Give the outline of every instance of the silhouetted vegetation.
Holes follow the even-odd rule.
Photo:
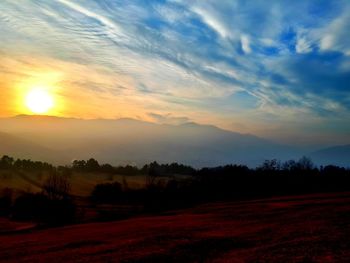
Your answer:
[[[95,186],[91,194],[91,199],[93,202],[100,203],[114,203],[120,201],[122,194],[122,186],[119,182],[115,182],[113,183],[99,184]]]
[[[126,203],[131,200],[138,200],[143,204],[146,211],[160,211],[166,209],[170,209],[189,206],[197,203],[220,200],[235,199],[242,199],[280,195],[321,192],[340,191],[345,191],[350,190],[350,171],[344,168],[335,166],[329,166],[317,168],[308,157],[303,157],[297,161],[292,160],[285,162],[281,162],[277,160],[267,160],[259,167],[252,169],[242,165],[229,165],[211,168],[205,168],[197,170],[186,168],[189,176],[186,178],[178,178],[170,171],[179,170],[173,169],[173,165],[159,165],[156,161],[142,168],[148,173],[145,177],[145,189],[139,190],[134,190],[130,189],[121,191],[121,186],[115,189],[110,185],[97,185],[92,195],[96,197],[96,191],[103,189],[103,198],[98,200],[108,199],[118,203]],[[118,194],[112,198],[104,198],[108,195],[113,196],[113,192]],[[163,179],[166,174],[169,176],[167,181]],[[182,166],[180,172],[184,172]]]
[[[7,216],[10,214],[11,210],[12,199],[13,197],[13,193],[12,189],[6,188],[0,192],[0,216]]]
[[[19,159],[15,160],[15,159],[6,155],[4,155],[0,160],[0,169],[5,170],[9,170],[13,169],[31,171],[52,171],[55,169],[53,165],[50,164],[45,162],[35,161],[23,159]]]
[[[3,169],[16,171],[15,175],[19,175],[23,176],[22,172],[26,170],[33,171],[50,171],[49,175],[42,185],[35,183],[35,185],[39,186],[43,189],[40,193],[20,192],[15,198],[12,189],[4,188],[0,194],[0,215],[4,216],[8,216],[15,220],[24,221],[31,221],[46,225],[62,225],[74,222],[75,218],[76,207],[72,198],[70,195],[70,184],[67,175],[62,174],[62,170],[60,168],[56,168],[46,163],[38,162],[33,162],[29,160],[14,160],[8,157],[3,157],[1,161]]]
[[[68,178],[65,176],[60,175],[56,174],[51,174],[47,179],[42,186],[43,192],[50,200],[60,200],[69,199],[70,185]]]
[[[72,169],[81,172],[98,172],[112,174],[132,175],[136,175],[141,173],[141,172],[137,167],[131,166],[130,165],[114,167],[109,164],[104,164],[100,165],[95,159],[92,158],[86,161],[84,160],[74,160],[72,164]]]
[[[62,225],[72,223],[74,220],[76,209],[72,199],[68,198],[59,200],[57,199],[51,199],[43,193],[25,193],[16,199],[12,208],[12,218],[16,220],[27,221],[34,221],[42,224],[49,225]]]
[[[110,182],[96,185],[92,191],[88,202],[98,207],[104,204],[127,207],[142,207],[141,212],[158,212],[171,209],[186,207],[205,202],[224,200],[251,199],[276,195],[286,195],[321,192],[350,191],[350,169],[332,165],[317,167],[308,157],[303,157],[296,161],[292,160],[284,162],[275,159],[264,161],[261,166],[253,169],[243,165],[230,165],[208,168],[197,169],[176,163],[168,164],[161,164],[153,162],[140,168],[128,165],[115,167],[109,164],[99,164],[95,159],[83,160],[75,160],[71,166],[64,166],[55,167],[46,163],[27,160],[15,160],[7,155],[0,159],[0,170],[22,173],[26,171],[36,172],[45,171],[49,175],[41,186],[42,193],[23,193],[14,198],[10,189],[4,190],[0,197],[0,215],[9,216],[17,220],[30,220],[51,225],[65,224],[74,222],[76,213],[74,198],[70,194],[70,178],[74,176],[74,172],[104,174],[110,175],[119,174],[124,175],[122,182]],[[145,180],[143,188],[130,188],[124,176],[144,175]],[[117,218],[109,214],[108,218]]]
[[[112,174],[128,175],[151,174],[149,173],[156,174],[159,176],[184,175],[193,175],[196,170],[191,167],[176,163],[168,164],[158,164],[157,162],[153,162],[145,165],[140,169],[136,166],[127,165],[114,167],[109,164],[104,164],[100,165],[95,159],[92,158],[86,161],[84,160],[74,160],[72,164],[72,169],[77,171],[84,172],[100,172]]]

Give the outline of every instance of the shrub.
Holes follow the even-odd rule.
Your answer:
[[[0,195],[0,216],[6,216],[10,214],[10,212],[12,201],[12,195],[13,193],[12,189],[7,188],[5,189],[4,189]]]
[[[12,209],[12,218],[16,220],[30,221],[34,221],[40,223],[51,225],[63,225],[68,224],[73,222],[75,217],[76,208],[72,200],[68,198],[59,200],[57,199],[51,199],[46,195],[42,193],[40,194],[25,193],[17,198]]]
[[[96,185],[93,190],[90,197],[93,202],[100,203],[114,203],[120,200],[122,195],[122,185],[117,182],[113,182],[115,183],[110,183],[100,184]]]

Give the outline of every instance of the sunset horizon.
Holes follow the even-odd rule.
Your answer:
[[[34,113],[25,103],[27,94],[39,88],[52,97],[54,104],[46,110],[48,115],[93,119],[98,118],[131,118],[156,122],[192,121],[204,124],[211,124],[227,130],[251,134],[288,143],[327,140],[329,144],[350,143],[350,125],[344,120],[349,118],[349,98],[346,87],[349,80],[349,47],[346,38],[349,5],[343,1],[319,4],[313,1],[302,3],[287,3],[272,2],[266,6],[258,1],[240,7],[235,1],[213,5],[210,1],[189,3],[178,1],[153,2],[149,5],[114,1],[99,4],[94,2],[84,5],[79,1],[60,0],[51,2],[26,2],[19,4],[9,1],[2,2],[1,33],[5,37],[1,42],[1,103],[0,117]],[[241,7],[243,14],[234,17],[235,27],[230,26],[229,12],[239,12]],[[293,20],[285,10],[294,11],[298,14]]]
[[[350,42],[350,0],[37,0],[0,0],[0,262],[58,262],[136,262],[143,263],[242,262],[301,263],[350,262]]]

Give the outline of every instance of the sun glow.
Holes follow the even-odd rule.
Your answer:
[[[39,114],[44,114],[49,112],[50,110],[54,105],[54,101],[53,97],[47,90],[39,88],[36,88],[29,91],[25,98],[25,103],[27,107],[32,113]]]

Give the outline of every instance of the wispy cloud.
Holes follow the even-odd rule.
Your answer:
[[[323,124],[340,122],[349,117],[350,107],[349,85],[350,81],[350,44],[349,40],[350,16],[350,4],[347,0],[331,1],[265,1],[261,0],[247,1],[181,0],[153,1],[95,0],[17,1],[3,0],[0,4],[0,34],[1,70],[2,82],[16,82],[25,77],[33,78],[34,71],[23,65],[30,62],[34,66],[60,73],[61,94],[69,101],[74,101],[77,91],[82,92],[80,103],[85,106],[80,110],[67,112],[61,114],[108,117],[113,116],[130,117],[139,116],[150,119],[149,111],[160,115],[151,117],[159,122],[162,117],[184,116],[198,122],[209,122],[228,128],[259,134],[267,127],[287,127],[290,122],[301,131],[306,124],[321,119]],[[231,128],[230,123],[244,123],[244,129],[238,125]],[[342,125],[342,132],[350,129],[350,125]],[[102,109],[95,105],[106,105]],[[5,112],[9,114],[12,110],[8,108]],[[333,131],[335,139],[338,133]]]

